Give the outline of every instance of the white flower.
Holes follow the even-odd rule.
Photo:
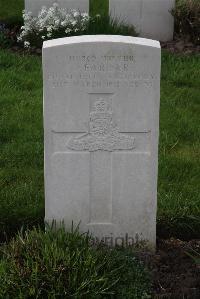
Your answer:
[[[44,5],[38,15],[38,18],[44,18],[46,16],[47,12],[47,9]]]
[[[34,46],[33,41],[35,40],[35,36],[37,36],[37,41],[39,39],[44,40],[46,37],[51,38],[53,34],[56,38],[56,32],[60,33],[60,29],[64,30],[67,35],[72,34],[76,32],[86,30],[87,26],[90,19],[88,13],[81,13],[76,10],[72,10],[68,11],[65,9],[59,7],[58,3],[54,3],[49,9],[43,6],[36,17],[32,16],[31,12],[23,11],[24,24],[21,28],[21,32],[18,38],[18,41],[24,41],[24,47],[30,47],[30,44]]]
[[[30,42],[26,41],[24,41],[24,46],[25,48],[29,48],[30,46]]]
[[[52,26],[48,26],[50,27],[47,27],[47,31],[50,32],[52,32],[53,29]]]
[[[88,17],[87,18],[89,17],[88,13],[83,13],[80,15],[84,18]]]
[[[69,28],[68,27],[65,31],[66,34],[70,33],[72,30]]]
[[[56,21],[55,19],[55,25],[58,26],[59,26],[60,22],[58,18]]]
[[[73,15],[74,17],[78,17],[79,16],[79,12],[75,11],[74,11]]]
[[[72,26],[75,26],[78,22],[79,21],[75,20],[71,22]]]
[[[61,22],[61,26],[65,27],[68,23],[67,20],[65,20]]]

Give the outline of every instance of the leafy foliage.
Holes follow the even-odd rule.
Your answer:
[[[200,1],[198,0],[176,0],[176,6],[172,13],[174,15],[175,19],[175,33],[179,36],[184,37],[190,40],[196,44],[200,44]]]

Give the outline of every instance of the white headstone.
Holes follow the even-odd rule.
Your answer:
[[[141,29],[142,8],[142,1],[140,0],[122,0],[124,1],[118,0],[109,0],[110,2],[109,9],[110,7],[110,13],[111,17],[115,18],[120,21],[124,22],[125,24],[134,25],[137,32],[140,33]]]
[[[160,85],[160,42],[145,39],[121,36],[100,36],[89,36],[71,37],[44,42],[43,51],[44,101],[45,159],[45,175],[46,221],[50,222],[54,219],[58,222],[64,220],[66,227],[70,229],[72,221],[76,224],[80,223],[80,230],[84,232],[89,230],[94,236],[113,244],[136,240],[148,240],[154,247],[156,239],[157,174],[158,153],[159,115]]]
[[[122,20],[126,23],[135,26],[136,30],[140,36],[148,38],[156,39],[162,41],[167,41],[173,39],[174,25],[174,18],[170,12],[175,6],[175,0],[122,0],[110,0],[110,13],[112,17],[117,19]]]
[[[32,12],[33,16],[36,16],[43,6],[45,6],[48,8],[52,6],[54,2],[55,3],[58,3],[61,8],[64,8],[69,10],[71,9],[75,9],[80,11],[81,12],[85,12],[89,13],[89,0],[25,0],[25,10],[28,11]]]

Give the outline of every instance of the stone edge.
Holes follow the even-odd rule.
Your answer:
[[[82,43],[102,42],[109,43],[109,42],[118,43],[130,44],[146,46],[161,49],[160,42],[155,40],[143,38],[129,36],[113,35],[81,35],[83,36],[78,36],[68,37],[56,39],[45,41],[43,43],[43,49],[55,47],[60,46]]]

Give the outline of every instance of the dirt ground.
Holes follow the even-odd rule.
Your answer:
[[[147,252],[140,253],[140,258],[144,263],[149,270],[151,274],[153,282],[152,291],[154,299],[162,299],[166,298],[181,299],[200,299],[200,240],[192,240],[187,242],[171,238],[173,239],[165,240],[159,239],[157,242],[157,249],[155,255]]]
[[[193,54],[200,53],[200,45],[195,45],[192,43],[186,40],[180,39],[176,39],[170,42],[161,42],[161,45],[162,49],[166,49],[172,53],[179,53],[187,55],[188,54]]]

